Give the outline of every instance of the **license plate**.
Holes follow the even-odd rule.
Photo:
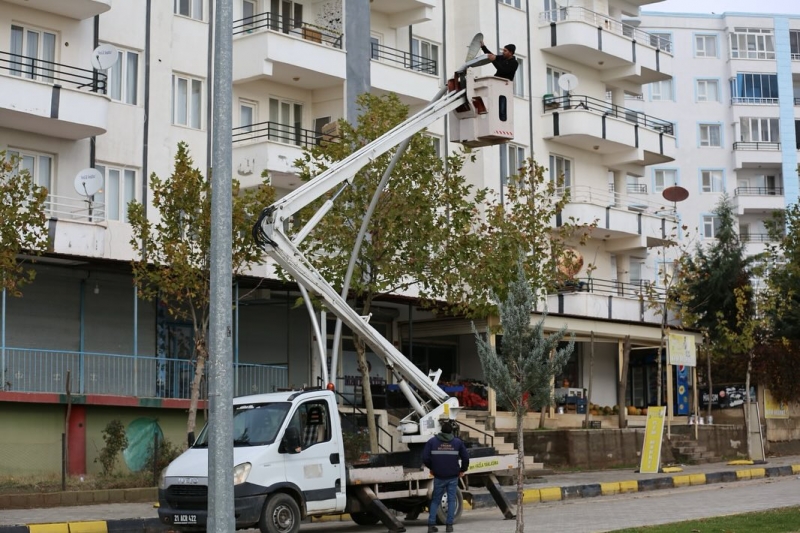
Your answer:
[[[197,524],[197,514],[173,514],[173,525],[193,525]]]

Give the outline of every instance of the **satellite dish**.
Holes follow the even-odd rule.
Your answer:
[[[560,88],[568,93],[574,89],[579,85],[579,81],[577,77],[573,74],[568,73],[560,76],[558,82]]]
[[[687,199],[689,195],[689,191],[682,187],[676,185],[665,188],[662,192],[662,196],[667,200],[673,202],[678,202],[683,201]]]
[[[473,38],[469,45],[465,61],[469,61],[475,58],[481,50],[481,43],[484,39],[484,35],[479,32]]]
[[[87,168],[80,171],[76,176],[74,182],[74,187],[76,191],[79,194],[90,197],[97,193],[103,187],[103,175],[97,170],[93,168]]]
[[[93,50],[91,57],[91,63],[94,69],[99,70],[106,70],[115,64],[118,58],[117,48],[110,44],[102,44]]]

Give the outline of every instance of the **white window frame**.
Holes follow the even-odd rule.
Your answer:
[[[701,191],[704,193],[719,193],[724,192],[724,172],[721,170],[708,169],[702,170],[700,171],[701,177]]]
[[[205,12],[204,5],[205,0],[174,0],[174,14],[178,16],[189,18],[194,20],[203,21]]]
[[[521,98],[525,98],[525,84],[524,79],[525,59],[521,57],[514,55],[518,63],[518,67],[515,74],[513,82],[513,89],[514,95]]]
[[[253,29],[255,25],[255,16],[259,14],[258,11],[258,0],[242,0],[242,20],[250,19],[243,23],[243,29]],[[250,13],[248,14],[245,9],[245,6],[250,6]]]
[[[719,91],[720,83],[718,79],[696,79],[696,102],[720,102]]]
[[[711,239],[715,238],[720,228],[721,224],[721,220],[719,216],[713,215],[705,215],[702,217],[703,223],[703,234],[704,238]]]
[[[7,150],[7,157],[13,156],[18,158],[17,165],[14,172],[18,172],[21,164],[23,168],[28,170],[34,182],[38,186],[45,187],[50,195],[53,191],[52,187],[54,180],[55,168],[54,170],[55,155],[47,153],[14,148],[10,147]],[[46,161],[48,170],[46,175],[42,169],[42,163]],[[31,158],[33,165],[25,165],[25,158]]]
[[[524,164],[526,156],[525,153],[525,147],[514,143],[500,144],[500,174],[503,185],[507,184],[512,176],[517,175]]]
[[[564,96],[566,92],[559,86],[558,81],[562,75],[567,74],[568,71],[549,65],[546,68],[546,93],[551,94],[555,97],[559,97]]]
[[[700,147],[722,147],[722,136],[721,125],[717,124],[704,123],[699,125],[699,141],[698,143]],[[712,132],[716,130],[718,144],[713,144],[713,137]]]
[[[562,176],[559,175],[563,174],[564,179],[563,184],[563,189],[571,189],[573,182],[573,177],[574,161],[570,158],[551,153],[549,156],[549,165],[548,169],[550,181],[555,182]]]
[[[695,40],[694,57],[699,58],[718,58],[718,51],[717,34],[695,34],[694,38]],[[713,53],[709,53],[708,46],[709,42],[712,43],[713,49]]]
[[[253,126],[258,123],[258,103],[255,101],[239,98],[239,131],[248,133],[253,131]],[[244,112],[246,108],[250,111],[250,119],[248,124]]]
[[[121,48],[117,48],[117,60],[110,68],[105,70],[107,76],[106,87],[106,94],[110,97],[112,101],[133,105],[138,105],[139,83],[139,52],[134,51]],[[131,69],[130,60],[135,57],[135,66]]]
[[[204,80],[181,74],[173,73],[172,80],[172,124],[201,130],[203,130]],[[181,82],[185,82],[186,86],[185,105],[180,105]],[[195,86],[200,88],[196,93],[194,90]],[[181,114],[181,107],[185,114],[182,118]]]
[[[433,147],[437,158],[442,159],[443,157],[443,153],[442,149],[443,145],[443,139],[438,135],[433,134],[429,133],[425,133],[425,136],[429,138],[431,143]]]
[[[499,0],[500,2],[501,3],[511,7],[514,7],[518,9],[522,9],[521,4],[521,0]]]
[[[278,97],[272,96],[268,99],[269,105],[269,120],[271,123],[269,139],[273,141],[301,146],[303,145],[302,134],[297,130],[302,128],[304,117],[304,107],[302,102],[298,102]],[[288,118],[286,115],[288,111]]]
[[[434,75],[438,75],[440,61],[439,57],[440,49],[440,44],[428,40],[417,37],[412,37],[411,41],[412,69]],[[432,72],[423,68],[421,64],[413,60],[413,56],[418,56],[434,62],[434,71]]]
[[[740,120],[740,137],[742,142],[778,143],[780,138],[780,129],[779,119],[774,117],[742,117]]]
[[[653,48],[672,53],[672,34],[667,32],[656,32],[650,31],[646,33],[648,33],[650,37],[650,44]]]
[[[662,169],[654,169],[653,182],[653,193],[660,193],[665,189],[672,186],[677,185],[677,169],[669,169],[666,168]]]
[[[58,67],[54,64],[50,65],[41,62],[58,63],[59,34],[55,31],[18,23],[11,23],[11,44],[13,45],[13,30],[22,30],[22,36],[21,49],[18,53],[13,50],[13,46],[8,48],[12,58],[16,55],[23,57],[16,60],[23,65],[9,65],[9,70],[12,75],[50,83],[54,83]],[[30,47],[34,46],[31,42],[32,34],[36,35],[35,53]],[[45,35],[50,37],[52,46],[45,47]]]
[[[103,187],[94,196],[94,201],[104,205],[105,219],[128,223],[128,207],[130,203],[137,200],[138,192],[138,178],[139,172],[135,169],[117,165],[102,163],[98,163],[94,166],[104,176]]]
[[[800,30],[790,30],[790,52],[792,60],[800,60]]]
[[[651,83],[650,86],[650,91],[651,101],[670,101],[674,100],[674,89],[673,80],[669,79]],[[668,91],[668,94],[663,94]]]
[[[772,29],[762,28],[735,28],[730,34],[730,58],[737,59],[772,60],[776,58],[774,37],[774,33]]]

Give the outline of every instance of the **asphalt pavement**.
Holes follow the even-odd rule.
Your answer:
[[[526,485],[524,503],[531,503],[531,508],[561,502],[579,505],[584,502],[605,500],[618,494],[642,492],[665,489],[677,491],[697,490],[699,485],[729,485],[738,481],[778,478],[797,478],[800,473],[800,456],[786,456],[768,459],[764,464],[752,465],[730,465],[726,463],[715,463],[681,466],[681,472],[646,474],[635,473],[632,469],[620,469],[547,474]],[[34,529],[27,527],[36,524],[59,524],[79,522],[108,522],[107,531],[144,531],[157,524],[157,509],[153,503],[125,503],[0,511],[0,531],[24,531]],[[486,513],[495,518],[501,518],[498,511],[481,508],[494,506],[488,495],[478,490],[470,510],[465,510],[465,514],[474,512],[476,519]],[[514,487],[506,487],[509,497],[515,498]]]

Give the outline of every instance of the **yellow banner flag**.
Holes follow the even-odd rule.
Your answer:
[[[649,407],[647,413],[646,428],[639,473],[658,473],[660,466],[660,459],[663,431],[665,421],[666,407]]]

